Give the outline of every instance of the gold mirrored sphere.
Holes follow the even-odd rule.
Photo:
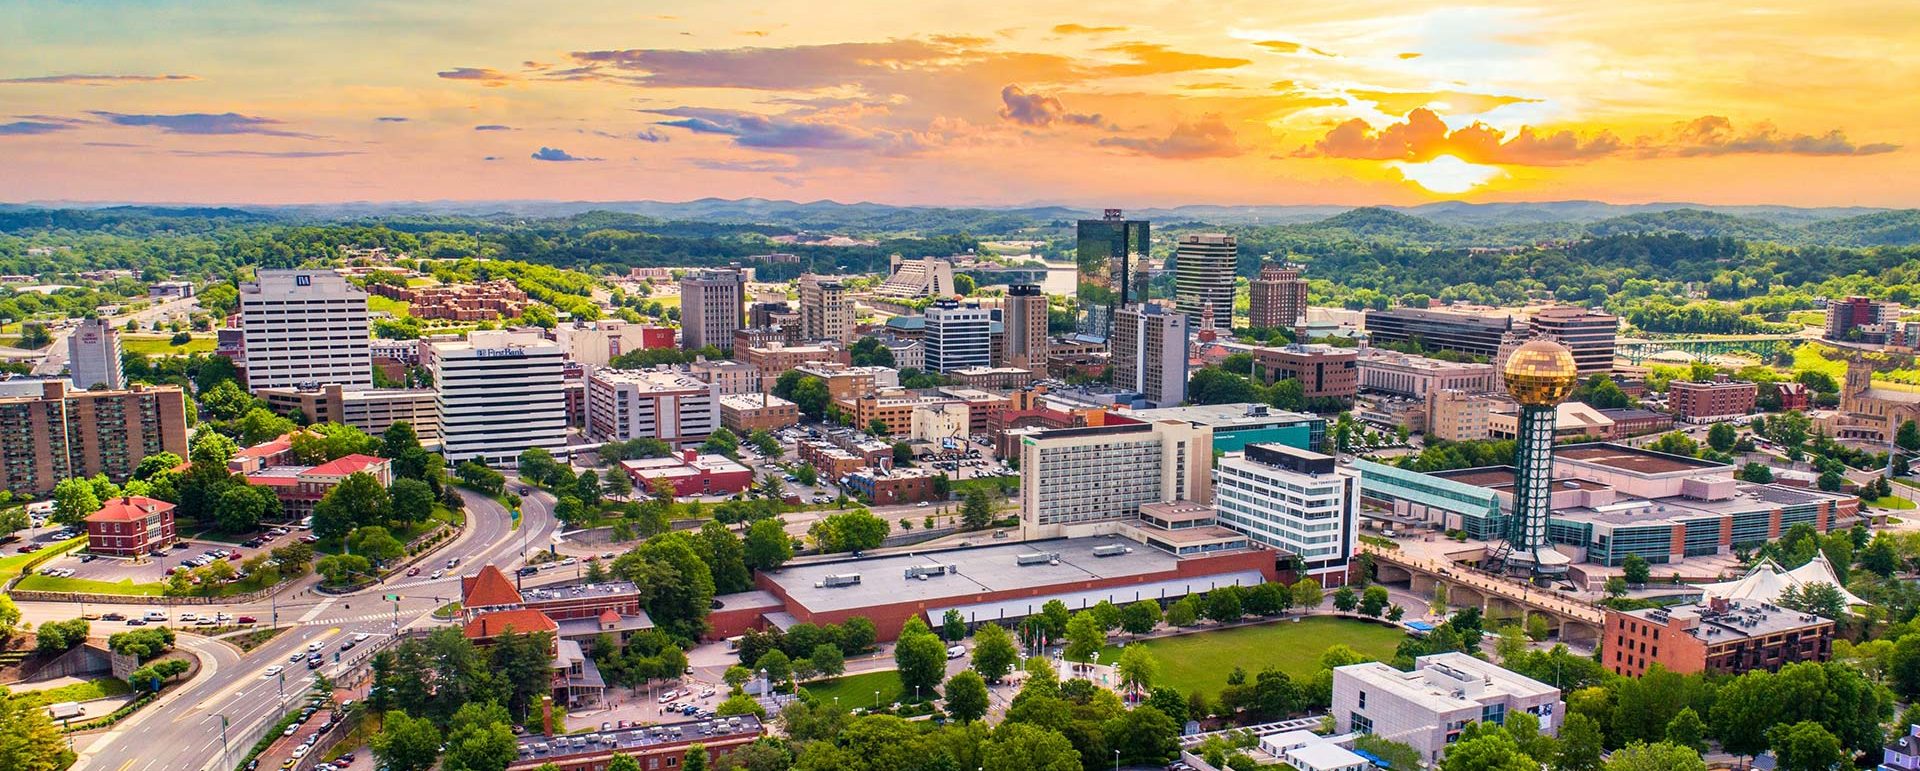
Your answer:
[[[1503,371],[1504,382],[1511,396],[1520,404],[1532,406],[1554,406],[1567,398],[1578,383],[1579,376],[1576,363],[1570,351],[1563,345],[1547,340],[1532,340],[1517,348],[1508,360]]]

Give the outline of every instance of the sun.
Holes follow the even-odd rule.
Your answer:
[[[1404,178],[1432,192],[1447,194],[1464,193],[1506,175],[1505,171],[1495,166],[1469,163],[1451,155],[1442,155],[1425,162],[1415,163],[1396,161],[1387,164],[1400,172]]]

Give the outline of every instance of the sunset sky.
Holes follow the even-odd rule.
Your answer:
[[[1892,0],[1441,2],[1052,2],[563,2],[229,2],[0,0],[0,200],[267,203],[462,199],[681,200],[712,196],[952,205],[1354,204],[1575,199],[1890,206],[1920,206],[1920,2]]]

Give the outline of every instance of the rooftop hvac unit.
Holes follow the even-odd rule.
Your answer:
[[[939,564],[934,565],[914,566],[906,568],[904,572],[906,578],[910,580],[917,578],[924,580],[933,577],[958,572],[955,566]]]
[[[1133,551],[1130,547],[1118,544],[1110,544],[1096,547],[1093,550],[1093,555],[1097,557],[1108,557],[1124,555]]]
[[[1017,565],[1024,566],[1055,562],[1059,557],[1058,553],[1037,552],[1018,555],[1016,558]]]
[[[841,587],[861,584],[861,575],[857,573],[849,573],[847,574],[830,574],[824,577],[821,581],[816,583],[816,588]]]

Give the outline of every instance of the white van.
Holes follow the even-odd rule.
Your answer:
[[[965,646],[956,644],[947,649],[947,659],[957,659],[966,655],[967,651]]]
[[[143,620],[151,622],[156,621],[163,622],[169,618],[165,612],[157,610],[149,610],[143,615]]]

